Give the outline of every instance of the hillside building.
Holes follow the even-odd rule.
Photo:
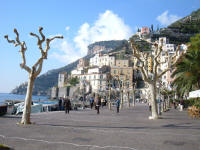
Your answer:
[[[133,69],[131,65],[130,60],[116,60],[116,64],[115,65],[111,67],[111,76],[117,80],[123,82],[124,85],[123,86],[127,87],[125,88],[130,88],[130,89],[134,86],[132,85],[133,81]]]
[[[94,56],[95,57],[90,58],[90,66],[100,66],[98,67],[107,66],[113,66],[115,63],[115,57],[113,56],[107,55],[109,54],[104,54],[104,55],[100,53],[99,53]]]

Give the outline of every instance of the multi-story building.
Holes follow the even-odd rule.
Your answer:
[[[58,81],[58,88],[64,87],[67,81],[68,77],[67,73],[65,72],[61,72],[60,74],[59,72]]]
[[[70,89],[69,88],[68,86],[67,88],[67,84],[69,76],[66,72],[61,72],[60,74],[59,72],[58,79],[58,87],[53,87],[51,90],[51,98],[63,97],[68,96],[69,96]]]
[[[90,66],[100,66],[98,67],[107,66],[113,66],[115,63],[115,57],[113,56],[111,56],[107,54],[101,55],[103,54],[99,53],[94,56],[95,57],[90,58]]]
[[[84,68],[77,68],[71,71],[71,76],[73,77],[77,77],[82,74],[84,74]]]
[[[110,71],[109,67],[105,67],[99,68],[100,67],[96,67],[88,69],[88,73],[83,74],[79,76],[80,82],[85,83],[85,82],[89,83],[89,84],[91,87],[92,92],[93,92],[97,93],[102,91],[102,92],[106,90],[107,83],[108,77]]]
[[[79,60],[79,64],[78,62],[77,68],[84,68],[89,66],[89,64],[88,60],[87,60],[83,58],[82,58],[80,59]]]
[[[169,39],[166,37],[159,37],[158,43],[159,47],[161,44],[164,45],[169,44]]]
[[[79,58],[79,62],[76,68],[77,69],[72,70],[71,73],[72,78],[73,77],[77,77],[82,74],[84,74],[85,70],[89,67],[89,62],[85,59],[81,58],[80,60]]]
[[[130,60],[116,60],[116,64],[115,65],[111,67],[111,76],[119,81],[123,82],[124,85],[122,86],[125,86],[127,88],[132,88],[133,84],[132,86],[133,80],[133,68],[130,63]]]

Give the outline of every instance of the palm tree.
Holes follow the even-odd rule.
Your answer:
[[[172,77],[175,77],[175,79],[172,84],[175,88],[176,87],[177,92],[182,96],[185,94],[187,94],[191,91],[193,90],[200,89],[200,34],[195,35],[197,36],[191,38],[191,42],[189,43],[190,45],[187,52],[183,58],[176,66],[176,70],[173,72]]]

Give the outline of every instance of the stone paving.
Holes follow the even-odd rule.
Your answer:
[[[137,104],[137,107],[121,110],[119,114],[116,114],[115,108],[111,111],[105,108],[101,109],[99,115],[97,115],[95,110],[85,109],[86,110],[71,111],[69,115],[64,113],[63,111],[39,113],[37,114],[32,114],[31,120],[36,124],[26,126],[18,125],[17,123],[21,118],[21,116],[8,116],[0,117],[0,143],[8,145],[16,150],[200,150],[200,120],[188,118],[186,110],[182,112],[172,109],[162,115],[163,119],[155,120],[148,120],[149,113],[148,108],[145,104]]]

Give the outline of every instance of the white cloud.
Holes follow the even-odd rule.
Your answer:
[[[92,43],[98,41],[113,40],[117,40],[128,39],[132,34],[132,32],[129,26],[125,24],[123,20],[111,11],[107,10],[102,14],[100,14],[98,19],[95,21],[93,25],[91,25],[87,22],[81,25],[77,33],[77,35],[73,40],[74,43],[70,43],[68,39],[63,39],[62,42],[60,40],[56,40],[52,43],[52,47],[59,50],[58,51],[53,53],[49,56],[52,58],[58,59],[58,60],[67,64],[72,62],[86,55],[87,53],[87,46]],[[70,28],[68,25],[65,29],[67,32]]]
[[[66,40],[68,39],[65,39],[61,42],[57,41],[57,40],[53,43],[51,44],[53,44],[53,48],[60,50],[56,52],[54,52],[49,56],[52,58],[54,58],[66,64],[70,63],[75,61],[81,57],[80,53],[75,50],[72,44],[71,44]]]
[[[87,52],[87,46],[92,43],[97,41],[116,40],[128,39],[132,34],[131,28],[127,25],[124,22],[118,15],[109,10],[107,10],[102,14],[100,14],[98,19],[95,21],[93,25],[91,25],[88,23],[87,22],[82,25],[81,26],[76,37],[74,39],[77,49],[78,47],[81,51],[81,54],[86,54]]]
[[[167,26],[181,18],[182,17],[180,17],[176,15],[170,15],[169,16],[168,11],[163,12],[160,16],[159,16],[155,19],[160,22],[161,25],[163,25]]]
[[[71,28],[68,26],[66,26],[65,29],[67,31]]]

